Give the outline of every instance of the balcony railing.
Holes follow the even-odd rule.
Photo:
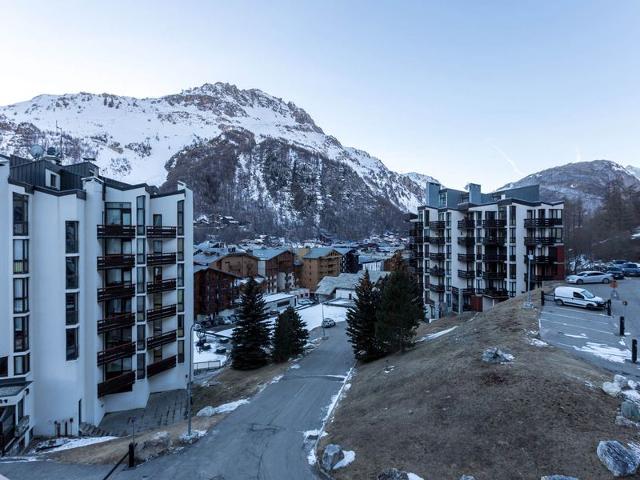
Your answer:
[[[135,296],[135,288],[133,284],[127,283],[119,283],[98,289],[97,298],[99,302],[122,298],[127,298]]]
[[[482,238],[482,241],[483,245],[504,245],[506,241],[506,237],[487,236]]]
[[[445,291],[445,285],[435,284],[429,284],[429,290],[433,291],[434,292],[441,293]]]
[[[483,228],[502,228],[506,227],[506,220],[504,219],[487,219],[482,221],[482,224]]]
[[[485,254],[482,258],[484,262],[490,263],[499,262],[503,262],[507,261],[507,255],[495,254]]]
[[[554,263],[558,261],[556,257],[548,256],[535,256],[533,262],[533,263],[540,264],[547,264]],[[525,262],[528,262],[528,258],[526,254],[524,257]]]
[[[486,288],[478,292],[486,296],[492,298],[500,299],[509,297],[509,293],[506,289]]]
[[[177,333],[176,330],[173,330],[168,332],[148,338],[147,341],[147,348],[149,349],[156,348],[163,345],[170,343],[175,342]]]
[[[432,229],[444,229],[445,227],[445,221],[432,221],[430,222],[429,223],[429,227]]]
[[[486,280],[498,280],[505,279],[506,277],[506,272],[488,272],[486,271],[482,273],[482,278]]]
[[[114,330],[122,328],[132,327],[135,323],[135,317],[134,313],[124,313],[110,316],[98,321],[97,326],[98,334],[101,334],[111,330]]]
[[[459,229],[471,229],[475,228],[475,221],[471,219],[462,219],[464,220],[459,220],[457,225]]]
[[[98,238],[134,238],[136,235],[136,227],[133,225],[120,225],[115,224],[111,225],[97,225],[97,234]]]
[[[147,254],[147,265],[150,266],[167,265],[176,263],[176,253],[168,253],[164,254]]]
[[[554,237],[525,237],[524,241],[525,245],[554,245],[557,241],[559,244],[562,240],[558,240]]]
[[[562,226],[562,218],[528,218],[524,220],[524,226],[527,228],[541,228],[557,226]]]
[[[165,371],[175,367],[177,363],[177,357],[174,355],[162,360],[155,363],[149,364],[147,367],[147,376],[151,377]]]
[[[171,317],[175,315],[177,310],[176,306],[174,303],[173,305],[163,306],[163,307],[151,309],[147,310],[147,321],[153,321]]]
[[[119,392],[134,384],[135,380],[135,373],[132,371],[128,371],[123,373],[120,375],[110,379],[98,384],[98,397],[102,397],[108,394],[115,393]]]
[[[97,258],[97,269],[122,268],[133,268],[135,264],[135,256],[128,254],[114,254],[102,256]]]
[[[97,357],[97,362],[98,366],[104,365],[104,364],[121,359],[127,358],[133,356],[135,352],[135,344],[131,342],[112,347],[102,351],[98,352]]]
[[[429,255],[429,259],[432,260],[437,261],[441,261],[445,260],[445,253],[439,252],[441,253],[430,253]]]
[[[429,237],[425,237],[425,241],[428,243],[438,245],[444,245],[445,243],[445,237],[435,236],[431,236]]]
[[[177,228],[175,227],[151,226],[146,227],[146,233],[148,238],[163,239],[176,238],[177,232]]]
[[[457,241],[459,245],[470,246],[474,245],[475,243],[475,237],[469,236],[465,236],[467,237],[458,237]]]
[[[458,254],[457,259],[458,257],[458,261],[465,262],[471,262],[475,261],[475,254]]]
[[[175,290],[176,288],[176,278],[170,279],[161,280],[154,282],[147,282],[147,293],[157,293],[166,291]]]
[[[458,276],[459,278],[468,279],[475,278],[476,274],[476,270],[458,270]]]
[[[444,276],[445,274],[445,270],[442,268],[437,267],[433,267],[429,269],[429,274],[435,276]]]

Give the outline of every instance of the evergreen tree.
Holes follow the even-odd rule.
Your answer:
[[[388,352],[404,351],[414,343],[415,333],[420,321],[424,319],[424,313],[420,291],[417,285],[409,273],[399,271],[392,273],[385,283],[381,292],[379,305],[376,312],[375,334],[377,339]]]
[[[268,351],[269,343],[269,329],[266,322],[267,316],[265,312],[266,306],[258,285],[252,277],[246,285],[241,301],[238,323],[233,332],[232,339],[233,344],[231,353],[232,365],[233,369],[245,370],[258,368],[268,363],[269,357]]]
[[[355,305],[349,309],[346,316],[347,326],[347,334],[357,360],[370,361],[385,355],[380,345],[376,338],[375,323],[376,325],[376,311],[379,301],[379,295],[370,280],[369,272],[365,270],[364,274],[356,287],[356,296]]]
[[[294,356],[302,354],[308,338],[308,332],[304,323],[298,313],[291,307],[289,307],[277,317],[275,325],[272,346],[273,344],[272,357],[275,362],[284,362]]]

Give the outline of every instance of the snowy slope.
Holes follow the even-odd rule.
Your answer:
[[[633,175],[640,180],[640,167],[632,166],[633,165],[628,165],[625,167],[628,172]]]

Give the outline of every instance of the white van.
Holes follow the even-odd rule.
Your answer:
[[[569,305],[587,308],[603,308],[606,303],[604,299],[595,295],[586,289],[577,287],[562,286],[556,288],[554,292],[554,300],[557,305]]]

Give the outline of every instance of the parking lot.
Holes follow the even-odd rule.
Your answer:
[[[539,320],[541,337],[544,341],[574,353],[613,372],[622,373],[640,378],[640,364],[631,364],[631,342],[633,338],[640,339],[640,278],[628,278],[619,281],[615,291],[611,285],[597,284],[588,284],[580,286],[605,299],[610,299],[614,290],[620,298],[612,300],[612,315],[608,316],[606,310],[587,310],[581,308],[555,305],[552,301],[547,301],[542,309]],[[619,316],[625,316],[625,337],[619,337]],[[622,304],[626,299],[627,305]]]

